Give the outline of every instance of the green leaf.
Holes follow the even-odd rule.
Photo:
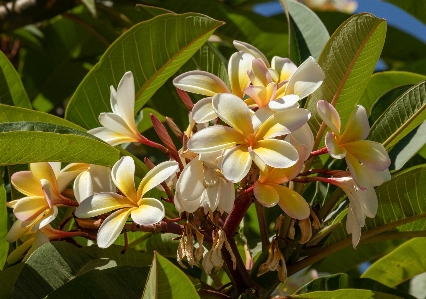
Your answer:
[[[151,113],[157,117],[161,122],[165,122],[166,119],[164,115],[163,115],[157,111],[151,108],[143,108],[140,112],[139,117],[141,120],[137,123],[137,127],[139,132],[142,133],[149,129],[153,127],[150,117]]]
[[[389,241],[385,241],[365,244],[359,244],[355,250],[353,247],[348,247],[326,257],[313,265],[312,267],[319,272],[338,273],[346,272],[356,267],[361,263],[374,260],[381,257],[394,249],[404,242],[403,240],[393,240]],[[352,258],[348,258],[349,255]]]
[[[84,0],[80,1],[82,2],[94,17],[96,17],[97,14],[95,0]]]
[[[130,249],[125,254],[121,254],[121,246],[113,246],[107,249],[101,249],[94,246],[82,248],[80,249],[66,242],[52,242],[44,245],[35,251],[26,262],[19,276],[14,288],[13,295],[14,298],[42,298],[49,294],[77,276],[92,272],[95,269],[106,269],[124,265],[143,266],[149,265],[150,261],[147,256],[134,250]],[[102,288],[108,286],[101,284]]]
[[[370,132],[368,139],[381,143],[388,149],[392,147],[411,131],[421,124],[426,118],[426,81],[423,81],[410,89],[397,99],[393,103],[372,126]]]
[[[13,105],[26,108],[31,109],[31,104],[29,100],[20,78],[14,67],[4,53],[0,51],[0,103],[9,105]]]
[[[142,299],[167,298],[179,299],[200,298],[194,286],[189,278],[177,267],[165,258],[156,252],[155,252],[152,264],[143,294]]]
[[[71,122],[55,116],[53,115],[37,111],[23,108],[6,105],[0,104],[0,123],[11,122],[21,122],[26,121],[31,122],[42,122],[64,126],[77,130],[85,132],[87,130]]]
[[[163,8],[152,6],[141,4],[136,4],[136,7],[142,9],[146,11],[154,17],[159,15],[171,13],[175,13],[174,12]]]
[[[388,91],[383,95],[379,98],[378,98],[376,102],[373,106],[371,110],[371,114],[369,118],[369,123],[372,124],[383,114],[390,105],[409,89],[414,86],[411,84],[409,85],[404,85],[396,87]]]
[[[6,262],[7,257],[9,249],[9,244],[6,240],[7,235],[8,231],[8,215],[6,205],[7,199],[4,180],[5,171],[5,167],[0,167],[0,270],[2,270]]]
[[[119,266],[102,270],[93,270],[83,274],[65,284],[54,291],[45,298],[51,298],[72,299],[76,298],[93,299],[100,299],[98,298],[109,299],[123,298],[130,299],[140,299],[148,273],[149,267],[137,267],[128,265],[126,266]]]
[[[112,44],[101,58],[99,63],[93,68],[80,84],[70,101],[66,111],[66,118],[86,128],[99,127],[98,117],[101,112],[111,111],[110,104],[110,85],[117,87],[120,79],[126,71],[132,71],[135,78],[136,99],[135,111],[139,111],[160,86],[181,67],[222,23],[202,15],[190,13],[185,15],[169,14],[161,15],[147,21],[137,24],[123,34]]]
[[[4,270],[0,272],[0,290],[1,298],[3,299],[7,299],[11,298],[11,294],[14,287],[14,285],[21,271],[24,266],[25,265],[21,263],[16,265],[15,265]]]
[[[345,274],[336,274],[334,275],[326,276],[314,280],[310,282],[295,293],[296,294],[311,294],[311,292],[320,291],[332,291],[342,289],[360,289],[371,290],[371,291],[384,293],[401,297],[401,298],[414,299],[414,297],[410,295],[389,287],[378,282],[372,279],[364,278],[352,278]]]
[[[426,4],[424,1],[412,0],[406,0],[402,1],[398,0],[384,0],[387,2],[391,3],[396,6],[404,10],[425,24],[426,24]]]
[[[407,280],[410,279],[416,275],[426,272],[426,259],[424,255],[424,249],[426,245],[426,238],[415,238],[406,242],[385,256],[381,258],[371,265],[361,277],[366,278],[370,278],[382,283],[390,287],[394,287]]]
[[[376,73],[371,76],[359,102],[360,105],[364,106],[367,111],[368,116],[372,107],[377,100],[387,92],[392,89],[403,85],[416,84],[426,79],[426,76],[408,72],[392,71],[382,72]]]
[[[152,252],[156,251],[157,252],[163,256],[167,257],[176,258],[177,251],[179,243],[179,241],[177,240],[173,240],[174,238],[179,237],[179,236],[175,234],[168,233],[166,234],[156,234],[150,237],[147,242],[146,247],[146,251],[148,252]]]
[[[294,30],[298,47],[302,61],[306,60],[309,56],[313,56],[315,59],[319,59],[320,54],[330,37],[325,26],[314,12],[306,6],[300,3],[293,1],[287,1],[288,8],[291,18],[291,22],[292,30]]]
[[[308,110],[312,113],[309,123],[315,137],[322,122],[317,112],[316,105],[319,100],[326,100],[334,104],[341,118],[342,128],[344,128],[347,120],[351,112],[358,102],[366,86],[380,55],[385,40],[386,32],[386,21],[367,13],[361,13],[353,16],[347,20],[336,30],[327,43],[322,52],[318,61],[325,73],[325,79],[321,86],[309,97],[306,106]]]
[[[330,291],[318,291],[305,294],[297,295],[287,297],[290,299],[294,298],[294,299],[298,298],[315,299],[334,299],[338,298],[353,299],[397,299],[402,297],[391,295],[387,293],[375,292],[368,290],[361,290],[345,289],[340,290]]]
[[[103,142],[88,137],[71,134],[61,134],[49,132],[31,131],[11,131],[0,133],[0,144],[2,144],[0,152],[0,165],[24,164],[28,163],[45,161],[76,162],[95,164],[112,167],[117,162],[120,157],[120,152],[116,149]]]
[[[422,230],[425,221],[420,221],[418,225],[414,225],[418,220],[426,217],[426,186],[422,183],[426,178],[426,167],[424,165],[401,173],[395,176],[389,181],[376,188],[376,192],[379,205],[377,213],[373,219],[367,217],[365,225],[362,229],[361,240],[371,236],[391,229],[397,227],[397,231],[411,231]],[[326,241],[324,247],[327,247],[338,242],[346,242],[350,245],[350,236],[346,232],[346,216],[331,234]]]

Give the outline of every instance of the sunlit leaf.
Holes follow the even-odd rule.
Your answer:
[[[387,92],[392,89],[403,85],[412,84],[416,84],[426,79],[426,76],[407,72],[389,71],[387,72],[382,72],[376,73],[371,76],[359,102],[359,104],[365,107],[368,115],[369,115],[372,107],[377,100]]]
[[[318,61],[325,73],[325,79],[323,83],[308,99],[306,107],[311,111],[310,125],[315,137],[318,131],[322,121],[316,111],[316,105],[319,100],[326,100],[333,103],[339,113],[343,128],[349,115],[359,100],[364,90],[373,71],[382,49],[385,40],[386,32],[386,21],[367,13],[361,13],[353,16],[344,22],[331,37],[327,43]]]
[[[139,111],[160,86],[181,67],[222,23],[205,16],[190,13],[182,15],[172,14],[164,14],[134,26],[123,34],[112,44],[101,58],[99,63],[93,68],[80,84],[70,101],[66,113],[66,118],[86,128],[99,127],[98,117],[101,112],[111,111],[110,102],[110,85],[117,87],[120,79],[126,71],[132,71],[135,78],[136,98],[135,111]]]
[[[2,270],[6,261],[9,249],[9,243],[5,240],[8,232],[8,215],[6,205],[7,200],[4,179],[5,171],[5,167],[0,167],[0,270]]]
[[[370,278],[382,283],[390,287],[394,287],[411,278],[426,271],[426,260],[424,254],[424,249],[426,245],[426,238],[416,238],[406,242],[388,254],[384,256],[371,265],[361,277],[366,278]]]
[[[179,299],[200,298],[192,282],[180,269],[158,253],[154,253],[154,258],[152,264],[143,294],[142,299],[161,298],[174,298]]]
[[[20,78],[14,67],[7,57],[4,53],[0,51],[0,103],[9,105],[13,105],[26,108],[31,109],[31,104],[29,100]]]
[[[397,99],[393,103],[372,126],[368,139],[382,143],[388,150],[410,132],[422,123],[426,118],[426,81],[423,81],[410,89]]]

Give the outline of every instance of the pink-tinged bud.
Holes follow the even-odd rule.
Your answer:
[[[172,140],[165,127],[157,117],[151,113],[150,116],[153,126],[158,136],[165,146],[171,151],[177,151],[177,150]]]
[[[178,94],[180,98],[184,104],[188,109],[190,111],[192,111],[194,104],[193,105],[192,101],[186,91],[176,88]]]
[[[173,120],[168,117],[166,117],[166,121],[169,127],[179,140],[182,141],[183,137],[183,133],[182,132],[179,128],[173,121]]]

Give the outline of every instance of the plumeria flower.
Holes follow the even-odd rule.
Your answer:
[[[365,226],[365,217],[374,218],[377,212],[378,204],[377,196],[374,187],[380,185],[384,182],[390,180],[390,174],[388,170],[385,170],[373,176],[373,179],[365,190],[359,188],[354,180],[351,176],[347,176],[330,178],[322,178],[323,181],[337,186],[343,190],[349,199],[349,207],[347,216],[346,229],[348,234],[352,234],[352,244],[355,249],[361,237],[361,228]],[[342,172],[343,176],[346,172]],[[367,169],[367,172],[372,171]]]
[[[159,164],[149,171],[142,180],[136,191],[134,182],[135,164],[131,157],[126,156],[117,161],[112,169],[112,180],[122,195],[112,192],[108,192],[96,193],[83,201],[75,211],[75,215],[80,218],[89,218],[114,211],[105,219],[100,227],[97,237],[98,246],[102,248],[108,247],[116,240],[130,215],[135,223],[142,225],[152,225],[162,220],[165,214],[164,206],[160,201],[154,198],[145,198],[144,195],[150,190],[164,181],[176,172],[178,168],[178,163],[174,161],[168,161]]]
[[[88,168],[88,164],[80,163],[70,164],[61,170],[61,162],[41,162],[30,164],[30,171],[24,171],[18,172],[12,175],[11,179],[12,185],[18,190],[27,196],[7,203],[7,206],[13,209],[14,214],[17,219],[8,233],[7,239],[10,243],[15,241],[24,235],[30,234],[43,227],[55,219],[58,211],[57,206],[76,206],[78,203],[67,198],[61,194],[74,178],[81,172]]]
[[[340,130],[340,118],[337,111],[331,104],[326,101],[320,100],[317,104],[318,113],[326,125],[330,128],[331,132],[327,132],[325,139],[325,144],[331,157],[338,159],[345,158],[349,169],[355,181],[360,188],[367,188],[371,185],[371,181],[376,179],[381,176],[380,172],[385,171],[390,165],[391,161],[383,145],[373,141],[365,140],[369,134],[370,128],[365,108],[358,105],[349,117],[345,130],[341,135]]]
[[[192,116],[196,123],[203,123],[212,120],[217,117],[217,116],[212,108],[212,97],[217,94],[222,93],[232,93],[240,98],[244,97],[244,90],[249,86],[250,82],[247,72],[251,67],[252,61],[255,57],[249,53],[241,52],[237,52],[232,55],[229,61],[228,68],[228,72],[231,89],[218,77],[210,73],[202,71],[193,71],[187,72],[177,77],[173,80],[173,84],[178,88],[185,91],[208,96],[208,97],[197,102],[192,109]]]
[[[133,74],[130,71],[125,73],[123,77],[120,81],[116,91],[112,85],[110,88],[111,92],[110,96],[111,108],[113,112],[101,113],[99,117],[99,121],[102,126],[88,131],[91,134],[103,140],[113,146],[129,142],[144,142],[144,137],[139,132],[136,125],[134,117],[135,94],[135,90]]]
[[[176,185],[175,204],[177,211],[181,213],[184,211],[191,213],[195,212],[199,207],[203,207],[206,214],[210,210],[214,211],[217,209],[221,212],[230,212],[234,202],[235,198],[234,184],[225,179],[219,167],[222,157],[222,151],[218,151],[212,155],[206,154],[196,158],[186,165],[179,178]]]
[[[111,169],[108,167],[96,165],[91,164],[89,168],[78,175],[75,180],[73,188],[74,190],[74,195],[78,203],[80,203],[85,199],[97,193],[104,192],[115,192],[116,188],[112,180],[111,175]]]
[[[231,182],[238,182],[245,177],[249,170],[253,160],[262,171],[268,165],[277,168],[285,168],[294,165],[297,161],[299,157],[295,148],[289,143],[285,141],[274,139],[274,137],[280,136],[291,133],[305,124],[309,118],[310,114],[308,110],[297,108],[291,109],[275,114],[262,123],[255,126],[252,122],[250,110],[242,100],[233,94],[219,94],[214,96],[212,102],[214,110],[221,119],[231,127],[218,125],[206,128],[198,132],[188,141],[187,146],[190,151],[201,154],[214,152],[223,149],[230,149],[225,155],[221,167],[224,177]]]
[[[298,193],[287,187],[282,185],[284,183],[289,181],[298,175],[304,164],[305,150],[304,146],[298,146],[297,148],[300,158],[296,164],[288,168],[273,168],[268,166],[265,171],[261,171],[258,181],[255,182],[253,191],[254,195],[258,202],[267,207],[271,207],[278,204],[285,213],[292,218],[300,220],[305,219],[310,216],[310,209],[309,205],[303,197]]]

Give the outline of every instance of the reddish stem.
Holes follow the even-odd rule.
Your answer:
[[[328,151],[326,147],[323,148],[315,151],[312,151],[308,159],[310,159],[312,157],[328,153]]]
[[[162,145],[158,143],[152,141],[145,137],[141,135],[140,138],[139,142],[142,144],[158,149],[164,153],[168,154],[168,149]]]
[[[161,233],[172,233],[180,235],[182,235],[183,230],[184,228],[183,226],[173,222],[169,222],[161,221],[160,223],[152,225],[140,225],[126,224],[124,228],[128,231],[142,231],[147,232],[156,233],[160,232],[158,231],[159,229]]]
[[[254,186],[252,186],[247,189],[243,191],[239,194],[235,200],[235,203],[233,207],[225,221],[223,229],[226,234],[228,238],[233,238],[240,223],[252,202],[253,190]]]

